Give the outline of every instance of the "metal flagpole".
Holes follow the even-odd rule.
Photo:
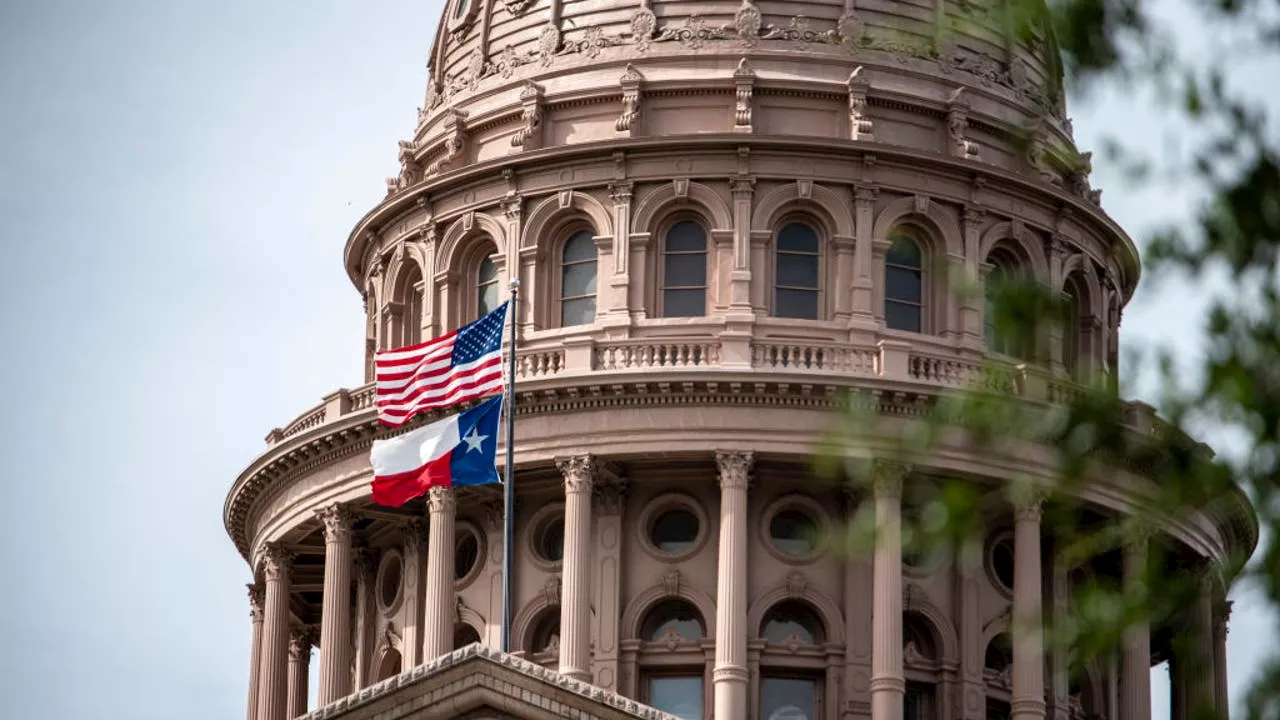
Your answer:
[[[506,413],[506,447],[504,471],[504,492],[503,515],[504,519],[501,630],[500,648],[503,653],[511,652],[510,636],[514,522],[514,417],[515,403],[514,390],[516,367],[516,321],[515,312],[520,281],[514,278],[510,282],[510,297],[506,315],[510,324],[509,370],[504,405]]]

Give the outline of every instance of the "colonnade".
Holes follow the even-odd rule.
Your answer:
[[[748,493],[753,457],[749,452],[717,452],[720,498],[713,699],[715,720],[740,720],[748,715],[749,672],[747,655]],[[289,599],[293,557],[283,545],[269,543],[263,552],[264,584],[250,587],[253,634],[248,706],[248,720],[285,720],[306,712],[307,664],[317,628],[290,627]],[[904,699],[901,501],[907,466],[877,460],[872,483],[876,533],[873,563],[870,720],[902,720]],[[1014,552],[1015,560],[1012,611],[1013,659],[1010,709],[1012,720],[1046,720],[1041,511],[1042,497],[1034,495],[1015,505]],[[591,455],[558,460],[566,496],[559,673],[590,682],[591,501],[597,466]],[[318,702],[321,707],[353,692],[351,582],[357,554],[352,548],[354,514],[339,504],[316,511],[324,526],[325,558],[322,618],[318,632],[320,651]],[[421,633],[406,633],[405,668],[452,651],[455,604],[453,577],[456,500],[452,487],[434,487],[428,492],[429,534]],[[1214,612],[1212,584],[1206,580],[1189,617],[1194,657],[1173,661],[1175,720],[1187,720],[1186,707],[1217,707],[1225,719],[1225,612]],[[1149,626],[1142,621],[1130,625],[1121,642],[1119,720],[1151,720]],[[1146,537],[1125,547],[1123,571],[1125,583],[1143,583],[1147,562]],[[418,556],[421,522],[407,537],[406,555]],[[354,680],[362,685],[367,669],[355,668]],[[838,710],[830,708],[826,717],[835,718]]]

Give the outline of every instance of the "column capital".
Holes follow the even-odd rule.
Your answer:
[[[1225,600],[1214,605],[1214,623],[1223,633],[1227,633],[1230,618],[1234,602],[1230,600]]]
[[[880,498],[901,498],[903,481],[910,470],[910,466],[904,463],[881,459],[877,459],[872,462],[872,481],[875,497]]]
[[[754,456],[751,452],[717,451],[716,456],[716,461],[719,472],[719,481],[722,489],[745,489],[750,483],[750,473],[754,460]]]
[[[627,489],[625,481],[616,480],[595,484],[595,509],[601,516],[611,516],[621,514],[625,500]]]
[[[315,514],[322,522],[326,542],[341,542],[350,540],[353,526],[357,516],[343,504],[334,504],[315,510]]]
[[[1042,488],[1030,488],[1014,499],[1013,504],[1015,520],[1040,522],[1044,503],[1047,498],[1047,494]]]
[[[263,618],[263,605],[265,594],[264,590],[260,585],[254,584],[247,584],[248,597],[250,605],[252,622],[260,622]]]
[[[372,579],[377,567],[377,556],[375,552],[369,548],[365,547],[355,548],[352,552],[352,558],[356,571],[357,579],[368,581]]]
[[[434,515],[446,512],[452,512],[456,511],[456,496],[453,488],[446,486],[435,486],[428,489],[427,500],[428,510],[429,514]]]
[[[280,543],[272,542],[265,546],[263,556],[265,576],[269,580],[277,580],[289,577],[293,567],[294,553]]]
[[[311,649],[319,635],[317,628],[311,624],[304,626],[293,626],[290,633],[289,648],[289,655],[291,660],[304,662],[309,662]]]
[[[566,494],[573,493],[590,493],[597,467],[595,457],[589,454],[556,458],[556,466],[563,476],[564,487]]]

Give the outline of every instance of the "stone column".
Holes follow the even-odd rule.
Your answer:
[[[1145,614],[1130,621],[1123,636],[1121,679],[1122,686],[1121,715],[1122,720],[1151,720],[1150,648],[1149,621]],[[1146,603],[1147,536],[1141,533],[1124,547],[1123,571],[1126,594],[1142,599],[1144,607]]]
[[[293,628],[290,638],[288,668],[288,695],[286,713],[287,718],[295,718],[307,712],[309,665],[313,640],[311,628]]]
[[[352,692],[368,686],[371,670],[374,635],[373,623],[374,601],[372,596],[377,560],[375,553],[366,547],[353,550],[353,555],[356,578],[355,630],[354,635],[354,686]]]
[[[258,720],[285,720],[287,705],[287,673],[289,630],[289,602],[293,555],[277,543],[269,543],[264,552],[264,571],[266,579],[260,673],[258,683],[259,691]]]
[[[324,524],[325,548],[324,589],[320,638],[321,646],[317,701],[319,706],[324,706],[350,693],[350,651],[351,645],[350,612],[350,595],[352,560],[351,532],[354,515],[341,505],[332,505],[317,512]]]
[[[959,298],[959,330],[962,347],[981,351],[984,341],[984,331],[982,315],[982,289],[979,266],[980,236],[985,223],[985,209],[977,204],[964,208],[963,222],[965,254],[963,258],[964,278],[968,286]]]
[[[428,662],[451,651],[452,647],[455,606],[454,581],[454,559],[456,498],[452,487],[431,487],[428,492],[429,530],[425,607],[424,640],[422,662]]]
[[[1230,710],[1227,681],[1227,661],[1226,643],[1229,619],[1233,602],[1224,599],[1216,609],[1214,620],[1214,660],[1215,682],[1215,696],[1217,703],[1217,720],[1229,720],[1229,714]]]
[[[902,612],[901,492],[906,467],[897,463],[876,460],[873,467],[876,530],[873,575],[873,632],[871,694],[871,720],[902,720],[905,688],[903,669]]]
[[[622,611],[620,596],[622,519],[626,487],[618,480],[606,483],[596,483],[594,516],[596,532],[594,544],[596,555],[594,560],[595,580],[593,599],[597,622],[595,631],[594,684],[610,691],[618,691],[619,619]]]
[[[264,591],[262,587],[252,584],[248,584],[248,593],[251,609],[252,634],[250,671],[248,695],[248,720],[257,720],[259,690],[258,686],[262,640]]]
[[[869,690],[871,671],[873,561],[871,553],[858,553],[846,558],[844,569],[844,608],[847,627],[847,636],[845,656],[845,686],[840,718],[848,720],[864,720],[870,717]],[[851,526],[857,519],[859,497],[851,486],[845,492],[845,522]]]
[[[728,303],[722,300],[721,304],[728,306],[732,314],[750,314],[752,310],[752,299],[751,294],[752,278],[751,255],[752,245],[750,224],[755,177],[740,174],[729,180],[733,201],[734,225],[733,232],[732,261],[730,265]]]
[[[982,572],[982,537],[976,536],[968,539],[958,550],[956,555],[957,597],[958,613],[957,622],[960,645],[960,676],[961,688],[959,705],[955,710],[956,720],[982,720],[986,719],[984,669],[983,622],[979,584]]]
[[[752,453],[730,452],[716,452],[721,491],[716,612],[716,656],[713,674],[714,698],[714,719],[719,720],[740,720],[747,717],[747,687],[748,679],[746,645],[748,631],[746,627],[747,593],[747,491],[753,458]]]
[[[1044,696],[1044,662],[1042,602],[1041,536],[1041,496],[1021,502],[1015,509],[1015,568],[1013,610],[1012,614],[1013,658],[1011,704],[1011,720],[1044,720],[1046,707]]]
[[[595,466],[594,458],[588,455],[557,459],[556,463],[563,476],[565,496],[563,578],[561,613],[559,659],[559,674],[585,682],[591,682],[589,655],[590,642],[589,631],[591,583],[590,573],[591,543],[591,503]]]
[[[402,668],[406,671],[421,664],[423,613],[423,586],[421,569],[426,527],[425,518],[413,518],[404,525],[403,572],[403,583],[405,618],[402,636]]]
[[[1189,667],[1195,669],[1187,676],[1187,708],[1192,718],[1203,717],[1202,713],[1210,713],[1216,711],[1213,627],[1212,607],[1214,584],[1212,570],[1206,569],[1199,580],[1198,591],[1191,613]]]
[[[1050,668],[1049,675],[1050,683],[1048,695],[1050,702],[1048,716],[1053,720],[1070,720],[1069,697],[1069,674],[1070,651],[1065,642],[1054,642],[1047,653]],[[1070,617],[1069,599],[1070,585],[1069,571],[1065,563],[1055,556],[1056,546],[1050,550],[1051,564],[1048,574],[1047,583],[1051,600],[1052,626],[1058,628],[1065,627]],[[1149,678],[1149,669],[1146,674]]]

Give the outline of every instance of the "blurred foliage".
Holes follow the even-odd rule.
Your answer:
[[[998,454],[1033,443],[1052,449],[1057,485],[1049,489],[1042,520],[1056,561],[1072,566],[1082,559],[1122,553],[1126,542],[1148,538],[1151,529],[1192,508],[1218,508],[1234,493],[1245,493],[1256,509],[1263,543],[1253,558],[1235,557],[1220,569],[1225,577],[1256,584],[1272,613],[1280,604],[1280,551],[1275,542],[1280,506],[1276,496],[1280,443],[1280,136],[1264,111],[1227,80],[1235,59],[1280,57],[1280,2],[1259,0],[1185,0],[1176,10],[1187,10],[1203,35],[1229,38],[1229,48],[1190,57],[1160,26],[1171,3],[1134,0],[1012,0],[987,12],[1005,12],[1005,24],[1026,41],[1051,27],[1060,49],[1067,81],[1082,91],[1099,82],[1120,82],[1138,92],[1150,88],[1168,117],[1176,117],[1196,144],[1191,161],[1178,169],[1177,181],[1202,189],[1207,200],[1186,220],[1138,241],[1144,248],[1144,282],[1201,294],[1208,299],[1208,314],[1199,320],[1207,350],[1195,368],[1172,347],[1137,348],[1129,368],[1158,377],[1156,432],[1134,432],[1135,415],[1113,378],[1102,377],[1068,403],[1023,402],[1015,394],[1051,374],[1037,367],[1050,329],[1064,317],[1063,299],[1037,283],[1010,277],[989,291],[997,331],[1014,339],[1012,347],[1037,348],[1025,364],[992,364],[968,389],[947,394],[902,437],[886,437],[871,395],[855,395],[818,457],[822,471],[870,484],[869,453],[924,465],[943,439],[957,437]],[[1190,567],[1163,542],[1151,542],[1144,583],[1126,585],[1106,575],[1076,583],[1070,612],[1061,617],[1045,612],[1045,636],[1050,647],[1061,642],[1076,663],[1117,651],[1126,628],[1139,619],[1161,628],[1192,611],[1202,569]],[[982,547],[983,493],[970,482],[934,481],[926,492],[910,482],[904,491],[903,552],[919,556],[946,550],[959,559]],[[1113,467],[1130,468],[1157,480],[1158,490],[1140,515],[1100,520],[1070,499]],[[1249,720],[1280,719],[1280,654],[1273,654],[1262,668],[1229,668],[1255,677],[1241,709]],[[1136,182],[1149,181],[1151,161],[1116,143],[1108,143],[1108,158]],[[846,540],[864,550],[874,538],[874,503],[863,503]],[[1241,452],[1215,454],[1191,439],[1206,429],[1238,441]],[[1032,490],[1030,479],[1008,485],[1011,503]],[[1212,708],[1192,708],[1191,720],[1215,717]],[[1189,633],[1172,633],[1177,653]],[[982,292],[972,278],[962,292]]]

